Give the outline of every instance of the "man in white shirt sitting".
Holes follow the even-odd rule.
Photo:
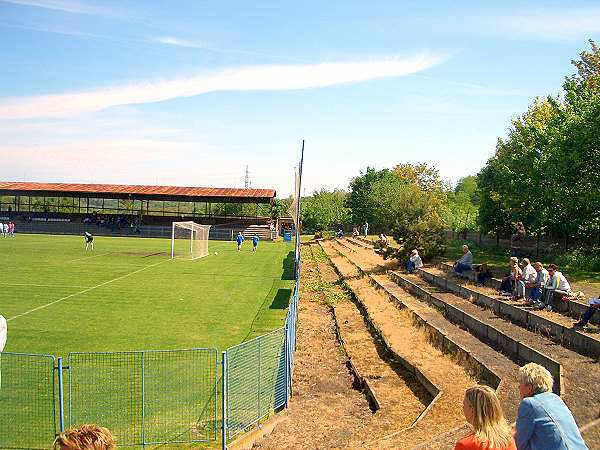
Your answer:
[[[411,273],[416,269],[423,267],[423,263],[421,258],[419,254],[418,253],[417,249],[413,249],[411,252],[409,259],[406,266],[406,271],[407,273]]]
[[[545,309],[552,312],[552,301],[555,293],[567,295],[571,292],[571,288],[565,276],[560,272],[555,264],[550,264],[548,267],[549,278],[546,284],[544,296]]]

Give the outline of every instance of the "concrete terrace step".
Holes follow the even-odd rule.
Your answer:
[[[591,356],[596,358],[600,357],[600,339],[598,333],[582,330],[576,330],[572,328],[572,320],[554,311],[540,311],[524,306],[522,302],[508,300],[490,295],[470,285],[458,284],[448,278],[444,272],[432,268],[418,270],[417,273],[428,282],[463,297],[471,299],[478,304],[484,307],[489,308],[498,316],[509,319],[513,323],[544,333],[560,343],[582,354]]]
[[[562,371],[561,395],[572,411],[577,421],[581,425],[599,417],[600,392],[592,392],[588,389],[590,384],[596,384],[600,378],[600,366],[595,359],[586,357],[564,347],[557,345],[549,339],[505,320],[501,320],[491,311],[487,309],[481,309],[469,301],[457,296],[429,283],[418,275],[409,275],[393,274],[397,281],[406,280],[425,291],[425,298],[430,298],[434,302],[438,303],[437,307],[445,307],[450,317],[460,321],[460,315],[464,314],[467,323],[477,331],[477,324],[472,324],[468,316],[474,317],[487,326],[497,329],[509,337],[510,341],[504,344],[509,351],[516,341],[520,347],[515,351],[519,352],[523,344],[538,353],[561,365]],[[526,351],[522,356],[527,356]]]
[[[554,307],[555,311],[567,316],[577,319],[580,319],[582,315],[586,312],[588,306],[587,303],[579,300],[574,300],[567,302],[555,302]],[[474,283],[476,282],[476,276],[474,271],[465,271],[462,278],[463,278]],[[492,278],[488,283],[490,288],[497,290],[500,288],[501,280],[497,278]],[[440,263],[439,268],[445,272],[453,272],[453,268],[452,264],[443,262],[444,263]],[[600,325],[600,315],[596,314],[592,318],[590,322],[597,325]],[[483,291],[483,289],[479,289],[475,286],[474,290]]]
[[[377,293],[365,278],[354,278],[347,281],[349,287],[364,310],[367,318],[380,335],[386,346],[396,355],[396,359],[416,376],[430,392],[434,396],[434,400],[415,426],[387,436],[379,437],[373,436],[373,441],[357,444],[356,448],[410,448],[422,442],[429,436],[441,433],[462,424],[464,420],[460,410],[457,406],[461,404],[465,388],[475,383],[465,373],[464,368],[458,365],[431,344],[428,341],[422,330],[414,325],[410,316],[397,309],[384,297]],[[326,253],[335,256],[330,243],[321,243]],[[344,277],[343,268],[337,267]]]

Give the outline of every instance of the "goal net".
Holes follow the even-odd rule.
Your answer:
[[[208,255],[208,241],[210,225],[201,225],[191,221],[185,222],[172,222],[172,228],[171,251],[171,258],[176,258],[197,259]]]

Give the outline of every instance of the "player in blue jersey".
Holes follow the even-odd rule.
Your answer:
[[[237,247],[238,251],[241,251],[241,247],[244,240],[245,240],[242,234],[242,232],[238,232],[238,234],[236,237]]]
[[[253,247],[253,251],[254,253],[257,249],[257,246],[260,239],[258,235],[255,234],[252,238]]]

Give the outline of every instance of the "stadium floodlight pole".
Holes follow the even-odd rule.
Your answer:
[[[296,280],[298,277],[299,263],[298,265],[300,246],[300,214],[301,194],[302,177],[303,165],[305,142],[303,138],[302,142],[301,157],[299,165],[298,180],[298,185],[296,194],[298,199],[296,207],[296,239],[295,248],[294,269],[294,273]]]

